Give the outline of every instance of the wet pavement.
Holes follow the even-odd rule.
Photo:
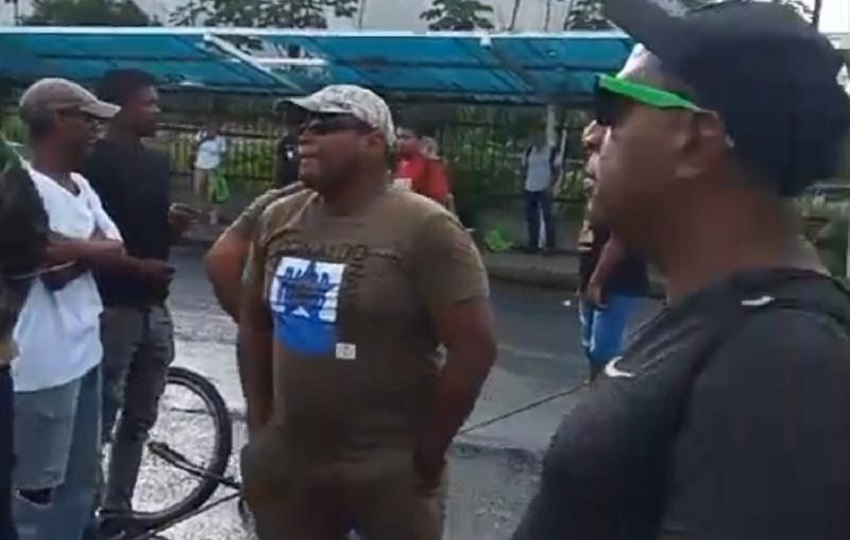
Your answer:
[[[450,540],[501,540],[509,537],[535,489],[540,457],[559,421],[585,390],[582,384],[586,376],[586,366],[581,353],[576,308],[568,293],[511,286],[493,283],[493,298],[497,316],[500,358],[466,427],[470,431],[459,437],[451,456],[451,485],[445,539]],[[234,455],[244,443],[243,405],[234,355],[235,326],[216,304],[202,270],[201,247],[180,247],[173,253],[177,271],[172,291],[171,306],[176,328],[177,364],[201,373],[213,382],[226,400],[234,421]],[[237,540],[247,537],[232,501],[170,529],[165,535],[172,540],[204,540],[210,538],[227,538]],[[180,447],[202,447],[201,423],[194,427],[182,427],[169,435],[169,442]],[[168,491],[171,475],[165,470],[153,478],[148,473],[143,480],[146,494],[153,497],[157,490]],[[488,423],[493,419],[552,395],[565,392],[563,396],[506,419]],[[235,454],[231,459],[230,473],[238,476]],[[216,498],[230,494],[228,488],[220,488]]]

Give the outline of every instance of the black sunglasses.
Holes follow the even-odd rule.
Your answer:
[[[611,126],[622,120],[630,107],[635,104],[662,110],[685,110],[697,113],[703,113],[707,112],[687,97],[678,93],[665,90],[641,83],[613,77],[608,75],[601,75],[597,79],[594,91],[594,103],[596,122],[602,126]]]
[[[628,98],[609,91],[601,87],[597,84],[594,90],[593,98],[594,118],[598,125],[606,127],[610,127],[621,121],[625,116],[630,106],[635,103]]]
[[[323,115],[309,115],[301,125],[300,132],[303,133],[308,131],[316,135],[326,135],[346,131],[355,131],[365,133],[371,132],[374,128],[365,122],[351,115],[345,114],[327,114]]]
[[[90,124],[97,124],[103,121],[91,114],[85,112],[78,109],[61,109],[56,112],[60,115],[69,118],[77,118],[82,120]]]

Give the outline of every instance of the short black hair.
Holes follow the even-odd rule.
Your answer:
[[[123,106],[141,90],[147,88],[155,86],[155,78],[147,72],[136,69],[116,69],[105,72],[98,85],[96,93],[98,98],[104,101],[118,105]]]

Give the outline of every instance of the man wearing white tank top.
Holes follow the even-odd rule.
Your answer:
[[[101,349],[99,326],[102,303],[90,269],[123,265],[125,257],[120,233],[86,179],[75,172],[94,134],[94,122],[114,117],[119,107],[100,101],[82,87],[63,79],[43,79],[29,88],[20,99],[21,114],[29,130],[33,160],[25,166],[43,202],[49,219],[50,241],[43,264],[43,272],[30,289],[13,333],[20,352],[11,364],[15,391],[15,451],[17,462],[13,477],[14,496],[13,510],[20,540],[79,540],[91,519],[100,463]]]

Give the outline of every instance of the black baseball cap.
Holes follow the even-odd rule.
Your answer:
[[[839,81],[841,70],[846,68],[845,60],[829,41],[791,7],[774,3],[729,1],[689,10],[674,0],[603,0],[604,15],[658,58],[664,71],[685,83],[693,90],[696,103],[703,108],[716,112],[723,120],[738,156],[777,183],[776,188],[782,196],[795,196],[815,181],[829,178],[837,172],[839,156],[850,129],[850,97]]]

